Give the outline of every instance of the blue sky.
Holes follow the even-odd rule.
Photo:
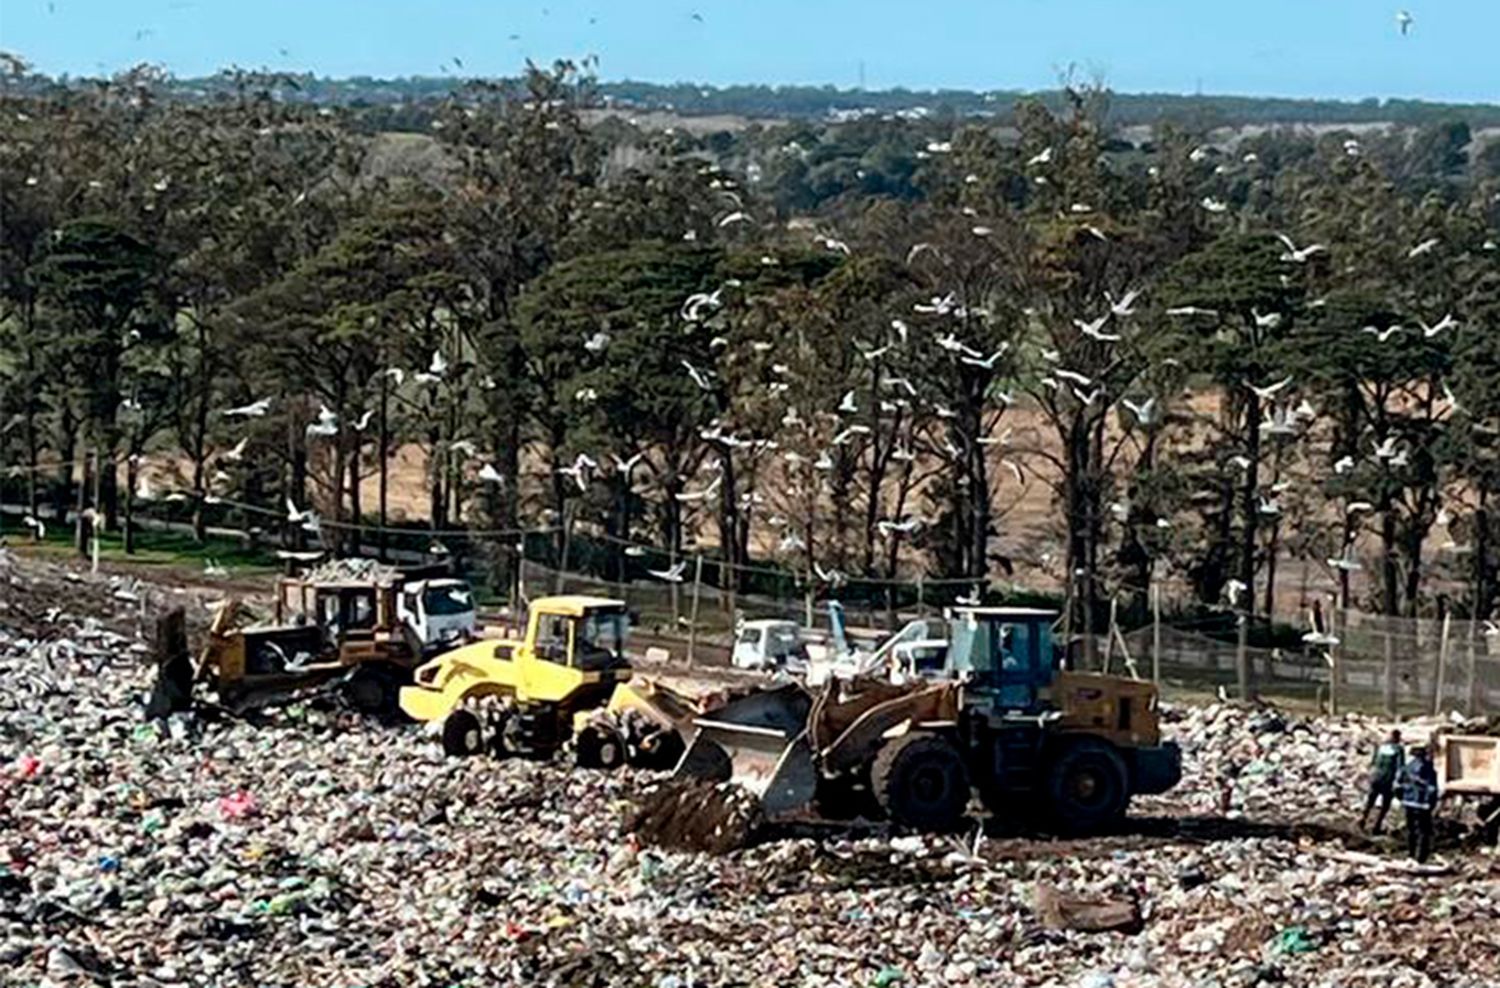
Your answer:
[[[467,74],[514,74],[528,57],[541,61],[596,53],[602,77],[673,81],[856,84],[863,70],[869,87],[1032,89],[1051,87],[1069,64],[1124,91],[1211,92],[1352,98],[1401,96],[1441,100],[1500,102],[1500,0],[1044,0],[441,0],[0,0],[0,48],[21,54],[45,71],[96,74],[143,61],[163,64],[178,75],[204,74],[229,65],[313,71],[323,75],[439,75],[440,66]],[[1409,37],[1400,36],[1395,13],[1403,2],[1416,19]]]

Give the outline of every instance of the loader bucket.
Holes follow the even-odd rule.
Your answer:
[[[800,685],[792,684],[781,688],[754,693],[738,699],[694,721],[698,733],[677,767],[676,776],[734,782],[757,797],[768,817],[800,809],[812,801],[816,792],[817,775],[807,736],[807,722],[813,699]]]

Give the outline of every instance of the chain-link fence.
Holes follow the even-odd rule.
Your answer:
[[[814,636],[827,635],[829,599],[843,603],[851,638],[878,641],[914,618],[929,616],[954,603],[971,603],[983,588],[987,601],[1061,608],[1061,597],[995,585],[982,588],[970,579],[907,580],[871,579],[757,563],[732,567],[703,549],[680,554],[595,533],[576,533],[564,546],[556,528],[510,531],[390,529],[325,523],[325,530],[306,539],[316,547],[332,533],[360,529],[359,548],[368,555],[382,545],[392,561],[410,563],[449,559],[480,586],[489,586],[494,607],[555,593],[592,593],[625,600],[635,616],[637,645],[663,647],[678,658],[703,665],[726,665],[736,624],[744,619],[777,618],[798,622]],[[1340,709],[1395,710],[1407,713],[1500,711],[1500,628],[1481,620],[1389,618],[1351,611],[1332,614],[1331,640],[1302,645],[1294,629],[1280,627],[1283,648],[1246,647],[1251,686],[1262,696],[1304,699]],[[1240,652],[1227,611],[1197,621],[1161,594],[1166,621],[1151,621],[1126,633],[1097,614],[1093,649],[1084,648],[1077,629],[1059,621],[1058,639],[1073,634],[1069,653],[1080,666],[1091,653],[1093,666],[1160,679],[1166,691],[1235,689]],[[286,519],[267,509],[233,503],[216,505],[213,533],[270,551],[285,539]],[[156,511],[138,513],[137,526],[187,531],[187,505],[155,505]],[[509,589],[494,585],[501,558],[521,559],[517,581]]]
[[[1316,700],[1336,709],[1395,710],[1409,714],[1455,710],[1476,713],[1500,710],[1500,637],[1488,633],[1485,622],[1449,621],[1445,636],[1441,620],[1386,618],[1350,612],[1334,636],[1339,642],[1296,652],[1279,649],[1247,648],[1246,653],[1252,685],[1262,695]],[[1194,687],[1234,687],[1239,653],[1238,644],[1175,628],[1146,626],[1123,636],[1140,669],[1151,669],[1154,657],[1163,679]]]

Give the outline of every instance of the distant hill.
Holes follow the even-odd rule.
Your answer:
[[[1007,122],[1019,102],[1035,99],[1055,109],[1064,105],[1061,91],[864,90],[819,86],[742,85],[718,87],[687,83],[664,84],[628,81],[600,82],[594,87],[600,106],[669,112],[682,116],[735,116],[764,119],[821,119],[867,115],[903,115],[934,118],[983,116]],[[1475,129],[1500,127],[1500,104],[1459,104],[1373,98],[1359,101],[1223,95],[1185,95],[1154,93],[1113,93],[1110,116],[1118,126],[1137,126],[1172,120],[1203,128],[1267,125],[1389,124],[1418,126],[1444,120],[1463,120]],[[464,85],[464,80],[446,76],[385,79],[354,77],[339,79],[287,74],[279,88],[286,99],[332,104],[375,107],[413,106],[445,99]],[[228,75],[168,81],[169,89],[188,98],[209,98],[235,84]],[[80,81],[31,76],[2,83],[9,86],[35,88]],[[516,80],[494,80],[501,86],[517,84]]]

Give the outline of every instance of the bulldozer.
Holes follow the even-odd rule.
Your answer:
[[[1181,754],[1176,744],[1161,741],[1155,686],[1133,679],[1064,670],[1055,655],[1050,632],[1057,615],[1038,609],[968,607],[945,612],[947,657],[933,675],[897,682],[871,675],[809,687],[795,682],[739,698],[695,721],[697,732],[678,767],[677,776],[734,782],[757,795],[768,818],[795,816],[847,817],[873,813],[922,832],[950,831],[964,819],[975,790],[989,812],[1068,834],[1099,831],[1119,822],[1134,795],[1163,793],[1181,781]]]
[[[632,679],[633,670],[624,653],[628,615],[623,601],[575,594],[531,601],[523,636],[481,641],[438,656],[416,670],[412,684],[400,690],[400,709],[417,721],[440,723],[443,749],[452,756],[470,756],[486,752],[548,759],[572,739],[577,760],[581,766],[612,769],[626,763],[671,767],[684,750],[683,735],[699,711],[690,699],[657,682]]]
[[[400,570],[362,558],[328,562],[300,576],[278,579],[271,615],[258,620],[241,600],[230,598],[219,605],[188,682],[171,686],[158,682],[157,692],[170,692],[189,702],[195,683],[211,687],[222,706],[239,711],[264,706],[307,691],[337,686],[352,706],[365,713],[394,713],[399,686],[409,681],[412,670],[434,651],[459,643],[474,632],[474,606],[467,582],[435,572]]]

